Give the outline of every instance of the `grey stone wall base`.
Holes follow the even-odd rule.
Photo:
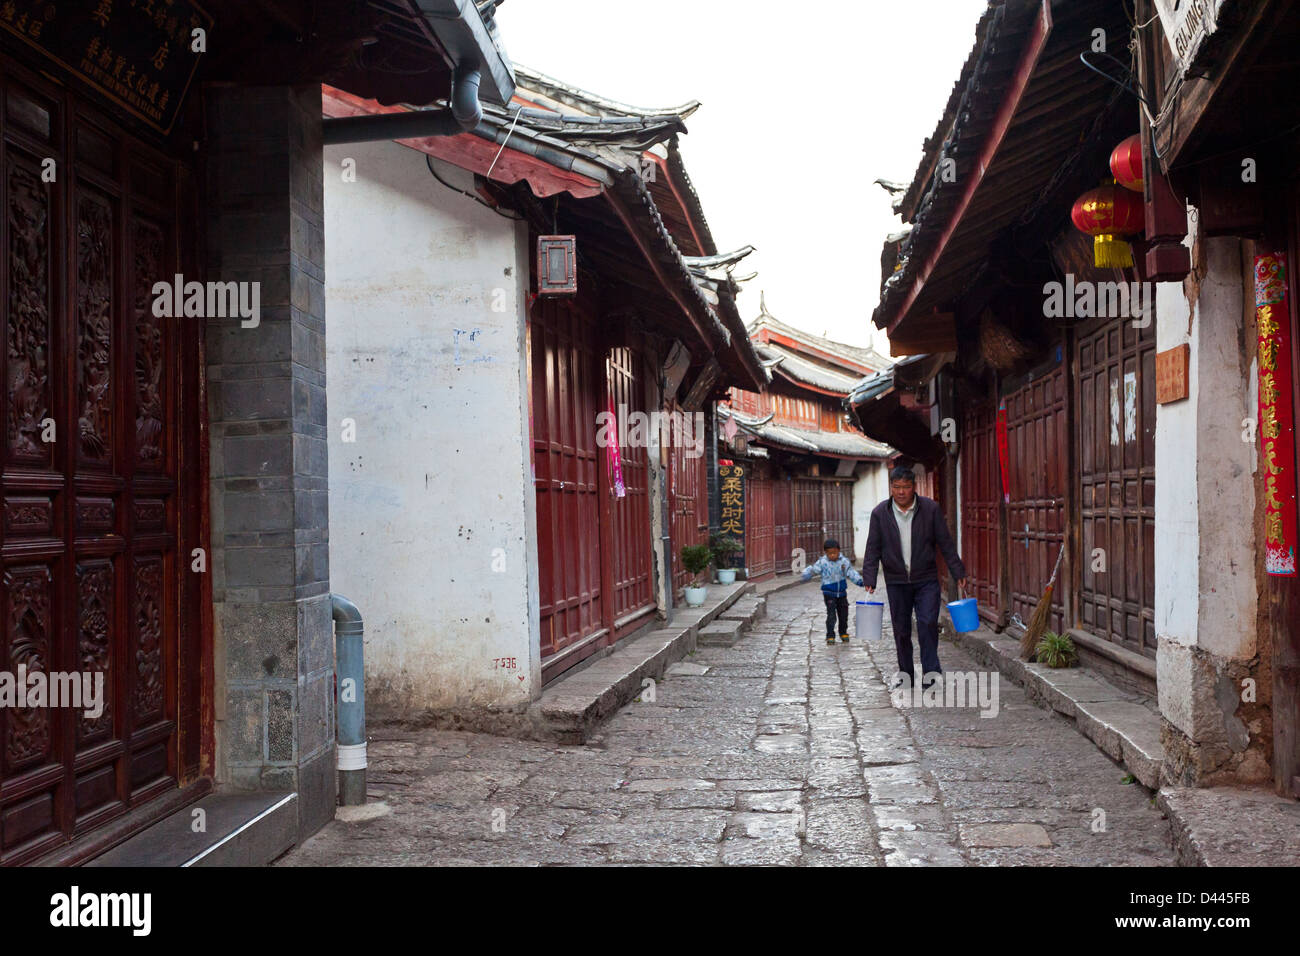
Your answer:
[[[1271,729],[1271,682],[1266,673],[1261,675],[1259,657],[1246,661],[1226,660],[1197,646],[1183,646],[1161,639],[1162,668],[1177,672],[1187,692],[1177,701],[1180,711],[1172,714],[1164,732],[1168,756],[1165,781],[1170,786],[1209,787],[1226,784],[1257,785],[1271,781],[1272,736]],[[1256,680],[1259,697],[1251,702],[1243,700],[1243,683],[1248,679]]]
[[[1167,720],[1162,720],[1162,741],[1165,754],[1162,783],[1170,787],[1212,787],[1224,785],[1258,785],[1267,783],[1271,778],[1270,764],[1264,753],[1265,743],[1236,753],[1224,740],[1198,744]]]

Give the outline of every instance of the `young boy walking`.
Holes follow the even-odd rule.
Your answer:
[[[840,642],[849,642],[848,625],[847,578],[860,586],[864,585],[862,577],[852,566],[851,562],[841,555],[839,543],[834,538],[824,541],[824,555],[812,565],[805,568],[802,575],[804,581],[810,580],[814,573],[820,573],[821,588],[827,611],[826,626],[826,644],[835,645],[835,625],[838,616]]]

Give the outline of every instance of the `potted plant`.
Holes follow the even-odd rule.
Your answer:
[[[692,576],[692,584],[685,587],[685,599],[688,607],[699,607],[703,605],[707,594],[707,588],[700,583],[700,577],[708,568],[711,558],[710,548],[706,545],[685,546],[681,550],[681,560],[684,567]]]
[[[1077,651],[1071,638],[1067,635],[1060,635],[1048,630],[1036,647],[1036,658],[1038,662],[1044,664],[1050,668],[1069,668],[1077,665],[1078,661]]]
[[[733,565],[735,556],[743,550],[742,542],[735,537],[723,535],[715,535],[711,541],[710,546],[714,562],[717,569],[719,584],[733,584],[736,579],[736,569]]]

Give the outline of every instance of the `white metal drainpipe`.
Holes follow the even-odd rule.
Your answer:
[[[336,639],[337,735],[337,759],[339,802],[344,806],[356,806],[366,803],[366,780],[367,752],[365,731],[364,658],[364,625],[360,612],[353,603],[337,594],[331,594],[331,607]]]

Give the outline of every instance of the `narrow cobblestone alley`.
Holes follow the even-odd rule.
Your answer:
[[[619,712],[587,747],[565,747],[457,732],[377,730],[371,749],[371,819],[332,823],[281,861],[279,865],[448,864],[1004,865],[1172,865],[1168,825],[1141,786],[1122,783],[1126,773],[1081,736],[1068,721],[1030,703],[1019,687],[1002,680],[997,717],[981,717],[977,709],[893,707],[882,674],[894,672],[892,642],[824,645],[824,609],[815,583],[769,595],[767,616],[733,648],[702,648],[655,688],[654,701],[636,701]],[[940,655],[946,671],[976,670],[972,660],[945,642]]]

